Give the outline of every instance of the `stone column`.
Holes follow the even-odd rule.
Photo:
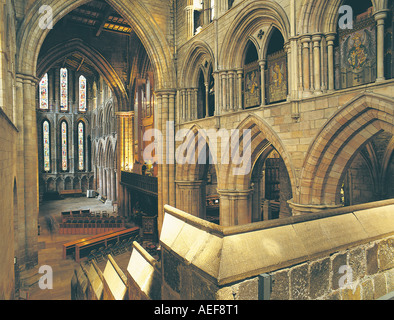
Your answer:
[[[220,225],[225,226],[230,226],[247,224],[252,222],[251,205],[251,200],[252,190],[245,190],[241,191],[237,190],[218,190],[220,197]]]
[[[205,181],[176,181],[177,191],[177,208],[202,219],[206,219],[206,205],[205,198],[206,200],[205,189]]]
[[[311,90],[310,83],[310,53],[309,51],[310,37],[308,36],[301,38],[302,49],[302,53],[303,73],[303,87],[304,95],[305,97],[310,95],[310,88]]]
[[[37,231],[39,207],[38,172],[38,151],[37,153],[38,139],[36,113],[36,87],[39,80],[32,76],[16,74],[17,90],[16,94],[17,116],[17,126],[19,130],[17,150],[18,157],[17,166],[18,194],[18,217],[20,217],[18,225],[18,236],[17,234],[19,253],[18,260],[21,266],[25,265],[28,270],[37,265],[38,261]]]
[[[223,111],[227,111],[228,106],[227,99],[227,73],[226,71],[222,71],[220,74],[221,86],[221,99],[222,105],[221,110]]]
[[[103,195],[103,168],[99,166],[98,168],[99,172],[99,181],[98,185],[99,189],[99,194],[102,195]]]
[[[211,11],[209,4],[210,4],[210,0],[203,0],[203,11],[204,17],[203,21],[204,25],[208,25],[210,23]]]
[[[335,73],[334,66],[334,46],[335,34],[331,33],[326,35],[327,46],[327,50],[328,78],[328,91],[330,92],[334,91],[335,87],[334,77]]]
[[[314,34],[312,37],[313,46],[314,66],[314,81],[315,79],[314,85],[315,93],[318,94],[322,93],[321,88],[321,60],[320,47],[321,35],[319,34]]]
[[[186,21],[187,35],[187,39],[189,39],[193,37],[194,33],[194,9],[193,2],[189,0],[187,0],[188,4],[185,9],[186,13]]]
[[[180,105],[181,119],[183,122],[186,121],[187,117],[187,112],[186,106],[187,108],[186,100],[187,96],[186,93],[186,89],[182,89],[180,92]]]
[[[209,117],[209,83],[207,82],[204,83],[205,89],[205,115],[206,113],[205,117]]]
[[[253,177],[251,181],[253,185],[252,200],[252,222],[254,222],[261,221],[262,217],[261,216],[261,182],[262,174],[260,174]]]
[[[242,85],[243,69],[238,69],[237,72],[237,97],[238,99],[237,104],[237,108],[238,110],[242,110],[243,108],[243,98]]]
[[[222,113],[221,108],[221,90],[220,75],[218,71],[214,71],[213,73],[214,81],[215,99],[215,116],[219,115]]]
[[[193,120],[198,119],[198,88],[194,88],[192,92],[192,114]]]
[[[231,69],[228,73],[228,109],[231,111],[235,110],[234,109],[234,80],[235,72],[232,70]]]
[[[171,142],[167,144],[168,152],[169,176],[169,205],[174,206],[176,205],[176,201],[175,178],[175,143],[174,145],[175,139],[175,128],[170,127],[170,132],[167,132],[167,136],[168,136]],[[171,123],[175,125],[175,91],[167,93],[169,97],[168,102],[168,119]],[[197,97],[197,90],[196,92],[196,99]]]
[[[193,120],[192,113],[192,89],[187,89],[187,109],[187,118],[186,116],[187,121],[189,121]]]
[[[265,76],[265,72],[266,60],[260,60],[259,63],[260,67],[261,79],[261,105],[266,105],[266,91]]]
[[[384,27],[384,22],[387,16],[387,10],[383,10],[375,13],[374,16],[375,19],[377,24],[377,77],[376,82],[384,81],[385,79],[384,66],[384,32],[385,34]]]

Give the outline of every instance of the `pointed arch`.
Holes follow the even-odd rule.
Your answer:
[[[286,43],[290,35],[290,25],[288,17],[285,11],[277,2],[270,0],[266,1],[253,1],[248,4],[238,13],[227,32],[220,50],[219,59],[219,65],[221,69],[239,68],[242,67],[242,63],[243,51],[238,48],[245,48],[245,47],[250,35],[256,33],[264,26],[274,25],[282,34]]]
[[[95,49],[84,42],[80,39],[72,39],[70,40],[55,46],[49,50],[40,60],[37,66],[37,75],[39,76],[47,72],[58,62],[64,60],[64,57],[77,53],[81,55],[87,61],[96,67],[98,72],[109,86],[112,92],[114,92],[118,102],[119,109],[126,107],[128,102],[128,97],[126,89],[120,77],[108,61]]]
[[[182,71],[180,79],[180,83],[185,87],[189,87],[194,88],[198,87],[198,74],[199,70],[203,70],[206,80],[210,64],[214,64],[215,58],[212,50],[208,44],[204,41],[198,40],[193,43],[186,54],[181,69]]]
[[[185,129],[185,136],[177,150],[183,153],[178,155],[176,170],[176,180],[181,181],[198,181],[203,179],[206,173],[206,165],[210,164],[210,157],[216,156],[211,153],[209,136],[208,138],[206,131],[199,126],[195,124],[188,129]],[[217,162],[212,161],[215,166],[216,172],[218,172]],[[179,156],[184,159],[185,163],[181,163]]]
[[[359,150],[378,134],[384,131],[394,134],[394,99],[368,93],[364,93],[355,98],[344,106],[330,118],[319,132],[308,150],[301,173],[299,203],[307,205],[340,205],[339,191],[346,171]]]
[[[301,7],[299,15],[300,19],[299,20],[298,28],[301,34],[310,34],[318,32],[325,33],[333,33],[337,32],[339,13],[339,8],[344,2],[344,0],[325,0],[321,1],[313,0],[305,0]],[[387,8],[387,1],[370,0],[373,6],[374,12]]]
[[[256,164],[262,153],[265,152],[272,147],[275,148],[282,158],[287,169],[292,187],[293,195],[295,192],[295,173],[294,168],[291,162],[291,158],[280,138],[270,126],[270,125],[261,118],[253,114],[249,114],[238,126],[237,129],[239,132],[239,141],[231,151],[231,156],[229,165],[221,165],[222,169],[222,176],[227,178],[221,182],[220,188],[224,190],[246,190],[250,189],[251,175]],[[246,142],[251,151],[250,168],[244,175],[234,175],[233,172],[239,166],[232,161],[237,155],[241,155],[246,146],[240,147],[245,136],[245,130],[250,130],[251,141]],[[234,145],[234,140],[230,142]],[[237,137],[233,135],[232,138]]]
[[[155,74],[158,84],[158,88],[171,88],[175,87],[175,72],[173,63],[171,59],[172,52],[168,43],[165,35],[142,1],[134,1],[132,7],[129,0],[107,0],[108,3],[128,21],[146,49],[149,57],[154,67]],[[38,11],[42,5],[47,5],[51,7],[53,16],[53,23],[54,25],[70,12],[80,6],[91,0],[41,0],[35,2],[31,7],[25,19],[22,23],[19,30],[17,41],[17,47],[20,48],[17,58],[16,68],[18,73],[36,76],[36,72],[38,57],[41,46],[50,30],[40,28],[40,22],[41,16]]]

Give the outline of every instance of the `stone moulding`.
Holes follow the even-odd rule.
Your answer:
[[[165,206],[165,215],[160,239],[160,243],[165,249],[174,254],[186,264],[192,266],[218,286],[225,286],[244,279],[284,268],[311,260],[323,257],[336,252],[390,236],[394,234],[394,199],[330,210],[303,216],[295,216],[285,219],[255,223],[241,226],[225,227],[214,224],[188,214],[170,206]]]

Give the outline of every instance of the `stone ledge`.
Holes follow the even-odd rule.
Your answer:
[[[293,217],[276,222],[260,223],[236,227],[221,227],[195,217],[169,206],[165,206],[165,214],[160,242],[169,252],[174,254],[186,264],[193,266],[217,285],[222,286],[256,276],[260,274],[274,271],[315,259],[324,258],[329,254],[350,248],[389,236],[394,234],[394,200],[389,200],[381,202],[332,210],[303,217]],[[371,228],[371,218],[375,225]]]

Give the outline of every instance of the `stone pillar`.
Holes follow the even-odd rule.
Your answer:
[[[234,82],[235,72],[232,70],[228,72],[228,101],[229,99],[228,105],[228,109],[231,111],[235,110],[234,109]]]
[[[210,0],[203,0],[203,10],[204,17],[203,21],[204,25],[208,25],[210,22],[211,13],[211,9],[209,3],[210,5]]]
[[[260,67],[261,79],[261,105],[266,105],[266,91],[265,76],[265,72],[266,60],[260,60],[259,63]]]
[[[251,200],[252,190],[245,190],[241,191],[237,190],[218,190],[220,197],[220,225],[225,226],[230,226],[247,224],[252,222],[251,205]]]
[[[169,174],[169,205],[174,206],[176,205],[175,174],[176,176],[175,167],[175,144],[171,142],[171,143],[167,144],[168,152]],[[175,91],[167,93],[169,97],[168,102],[168,118],[170,122],[175,125]],[[175,128],[171,127],[169,132],[167,132],[167,136],[169,137],[170,141],[175,141]],[[196,100],[197,98],[197,89],[196,91]]]
[[[170,131],[171,127],[167,127],[167,121],[173,122],[175,115],[175,98],[176,90],[157,90],[158,104],[157,103],[158,127],[164,138],[168,138],[165,144],[161,149],[161,158],[158,167],[158,229],[160,233],[163,220],[164,210],[164,205],[167,204],[174,206],[176,201],[175,194],[175,149],[170,146],[175,133]],[[190,101],[191,99],[192,89],[188,90]]]
[[[237,104],[237,108],[238,110],[242,110],[243,108],[243,98],[242,85],[243,69],[238,69],[237,72],[237,97],[238,99]]]
[[[206,197],[205,181],[176,181],[177,199],[177,208],[202,219],[206,219]]]
[[[17,121],[16,125],[19,129],[17,149],[18,158],[17,165],[18,195],[18,219],[18,235],[17,235],[19,252],[18,261],[21,266],[25,265],[28,270],[37,265],[38,261],[37,229],[38,223],[39,204],[38,175],[38,154],[37,152],[38,140],[36,114],[36,87],[39,80],[32,76],[17,74],[16,79],[17,84],[16,103],[19,107],[17,109]]]
[[[98,184],[99,190],[98,190],[100,195],[103,195],[103,169],[102,167],[98,167],[99,173],[99,182]]]
[[[187,106],[186,99],[187,101],[186,89],[182,89],[181,91],[180,98],[180,105],[181,119],[183,122],[187,120]]]
[[[387,16],[387,10],[383,10],[375,13],[374,16],[375,19],[377,24],[377,77],[376,82],[384,81],[385,79],[384,66],[384,36],[385,32],[384,27],[384,22]]]
[[[223,71],[220,74],[221,92],[221,100],[222,104],[221,109],[223,111],[227,111],[227,89],[227,72]]]
[[[322,93],[321,88],[321,60],[320,47],[321,35],[319,34],[314,34],[312,37],[313,46],[314,66],[314,81],[315,79],[314,85],[315,93],[318,94]]]
[[[209,83],[207,82],[204,83],[205,89],[205,117],[209,117]]]
[[[198,88],[194,88],[192,92],[192,114],[193,120],[198,119]]]
[[[186,13],[186,21],[187,35],[187,39],[189,39],[193,37],[194,33],[194,9],[193,2],[189,0],[187,0],[188,4],[185,9]]]
[[[187,121],[189,121],[193,120],[192,113],[192,89],[187,89],[187,109],[187,118],[186,116]]]
[[[327,48],[327,52],[328,82],[328,91],[330,92],[334,91],[335,87],[335,83],[334,78],[335,80],[334,59],[334,46],[335,34],[326,34]]]
[[[222,113],[221,108],[221,88],[220,75],[218,71],[214,71],[213,73],[214,81],[215,99],[215,116],[219,115]]]
[[[116,191],[115,184],[116,186],[115,171],[112,167],[109,171],[110,173],[110,179],[111,183],[110,184],[110,188],[111,200],[114,201],[116,200],[115,189]]]
[[[262,220],[261,213],[261,181],[262,175],[259,174],[251,180],[252,184],[253,184],[252,201],[252,222],[257,222]]]
[[[305,97],[310,95],[310,88],[311,90],[310,81],[310,53],[309,51],[310,37],[308,36],[301,38],[302,50],[302,54],[303,72],[303,87],[304,95]]]

